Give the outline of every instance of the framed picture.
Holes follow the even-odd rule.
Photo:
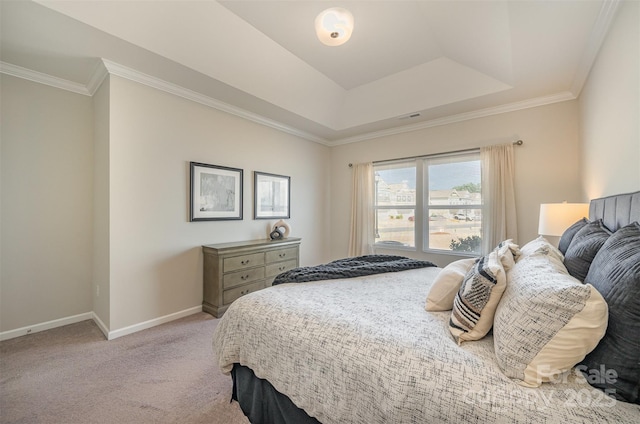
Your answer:
[[[191,183],[190,200],[190,221],[229,220],[243,220],[243,170],[194,162],[190,162],[190,179]]]
[[[272,174],[254,171],[254,219],[290,218],[290,177],[286,176]]]

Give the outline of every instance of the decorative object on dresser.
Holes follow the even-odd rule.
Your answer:
[[[194,162],[190,162],[190,221],[233,220],[243,220],[243,170],[239,169]]]
[[[272,240],[280,239],[289,237],[290,231],[290,227],[284,220],[278,220],[273,226],[271,231],[269,235]]]
[[[300,238],[287,238],[276,240],[256,240],[207,245],[203,246],[204,261],[203,278],[203,311],[220,318],[232,302],[238,298],[252,292],[271,286],[276,275],[299,266],[299,252]]]
[[[290,218],[290,177],[285,176],[254,171],[254,219]]]

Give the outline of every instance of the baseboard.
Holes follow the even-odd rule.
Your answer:
[[[94,319],[94,313],[92,312],[85,313],[63,318],[23,327],[16,329],[3,332],[0,332],[0,341],[6,340],[18,337],[43,331],[67,325],[76,323],[87,320]]]
[[[161,317],[150,320],[137,324],[108,332],[107,339],[110,340],[130,334],[166,323],[178,319],[200,312],[202,312],[202,305],[191,308]]]
[[[20,328],[3,332],[0,332],[0,341],[6,340],[51,329],[88,320],[93,320],[108,340],[110,340],[163,324],[178,319],[200,312],[202,312],[202,306],[201,305],[137,324],[109,332],[108,328],[94,312],[89,312],[59,319]]]
[[[99,328],[105,337],[106,338],[108,339],[109,332],[108,328],[95,312],[92,312],[92,318],[95,323]]]

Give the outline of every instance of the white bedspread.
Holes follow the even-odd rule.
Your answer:
[[[351,279],[280,285],[244,296],[232,304],[219,323],[214,336],[214,348],[223,372],[230,372],[235,362],[250,367],[258,377],[266,379],[279,391],[285,394],[298,406],[324,424],[427,423],[604,423],[640,423],[640,406],[616,401],[588,385],[581,376],[572,373],[562,382],[533,389],[521,387],[504,376],[495,360],[491,334],[483,340],[456,345],[447,327],[449,312],[431,313],[424,310],[427,292],[439,268],[427,268]]]

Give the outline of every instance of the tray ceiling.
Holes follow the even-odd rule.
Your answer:
[[[23,69],[87,87],[105,65],[109,72],[172,89],[212,105],[328,145],[358,140],[476,116],[576,98],[618,5],[616,1],[579,0],[545,1],[212,1],[2,1],[2,34],[0,56],[4,69]],[[346,45],[329,47],[317,40],[313,25],[317,13],[333,5],[349,9],[355,17],[354,33]]]

